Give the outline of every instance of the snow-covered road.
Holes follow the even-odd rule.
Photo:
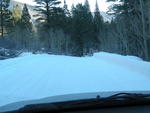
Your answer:
[[[0,61],[0,106],[2,106],[14,102],[26,100],[38,99],[46,97],[54,96],[59,95],[81,93],[92,92],[115,91],[136,91],[143,90],[150,91],[150,62],[145,62],[140,59],[136,57],[126,56],[122,56],[120,55],[101,52],[102,53],[96,53],[94,56],[81,58],[65,56],[59,56],[43,54],[35,55],[31,54],[27,54],[17,58]]]

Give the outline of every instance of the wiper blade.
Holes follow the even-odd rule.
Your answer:
[[[146,99],[150,99],[150,94],[144,94],[130,93],[117,93],[119,94],[115,94],[111,96],[106,98],[107,99],[113,99],[120,100],[118,99],[127,100],[138,100],[143,99],[141,100]]]
[[[38,104],[28,105],[23,108],[20,109],[16,111],[10,112],[8,113],[30,113],[49,112],[61,112],[81,110],[95,109],[115,107],[129,106],[142,105],[150,105],[150,94],[145,94],[127,93],[119,93],[108,97],[102,98],[101,98],[98,94],[96,98],[88,99],[79,100],[71,101],[62,102],[52,103]]]

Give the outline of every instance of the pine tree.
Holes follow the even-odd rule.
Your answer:
[[[76,8],[73,4],[72,7],[72,12],[71,10],[72,14],[72,24],[73,22],[72,27],[72,37],[75,44],[73,48],[74,48],[73,51],[73,55],[78,56],[83,56],[83,44],[84,46],[83,38],[83,34],[84,30],[83,32],[84,28],[83,29],[84,25],[83,27],[84,19],[83,21],[84,17],[84,13],[83,12],[85,8],[84,7],[82,4],[78,4],[77,6],[76,4]],[[81,18],[82,16],[82,20]]]
[[[119,31],[122,30],[124,30],[124,32],[120,34],[122,35],[123,33],[127,35],[128,46],[127,44],[127,46],[129,49],[130,54],[140,56],[141,56],[146,60],[150,59],[149,50],[150,49],[148,45],[149,36],[149,32],[147,32],[148,27],[146,22],[147,20],[146,16],[147,14],[146,9],[146,5],[148,1],[149,0],[121,0],[122,4],[116,4],[111,8],[109,12],[113,12],[114,13],[116,17],[115,19],[116,23],[120,23],[118,22],[122,21],[124,22],[126,26],[124,27],[120,27]],[[123,43],[126,41],[124,37],[121,38],[123,39],[121,39]],[[109,1],[115,1],[113,0],[106,0]],[[119,26],[119,24],[116,25]],[[118,0],[114,0],[116,1]],[[142,56],[141,54],[142,52]],[[140,55],[139,54],[140,52]]]
[[[89,8],[87,8],[87,5],[78,4],[75,8],[72,9],[73,21],[73,36],[76,43],[76,51],[75,53],[80,56],[87,55],[87,54],[92,53],[92,49],[95,48],[96,43],[97,41],[96,37],[93,36],[94,32],[93,27],[93,18],[91,12],[89,12]]]
[[[70,16],[70,13],[68,9],[68,5],[66,4],[66,0],[64,0],[64,7],[63,5],[64,13],[67,15],[65,16]]]
[[[31,16],[29,13],[28,9],[26,4],[25,3],[22,11],[21,20],[21,21],[23,28],[24,28],[31,32],[32,31],[32,27]]]
[[[4,34],[8,33],[7,34],[11,31],[11,29],[13,24],[12,23],[12,14],[9,10],[9,8],[8,10],[9,6],[10,0],[1,0],[0,3],[0,20],[1,34],[2,39],[4,36]]]
[[[26,4],[25,3],[22,11],[21,22],[21,27],[23,31],[23,33],[24,37],[23,35],[24,40],[23,38],[24,44],[24,48],[29,48],[29,46],[32,46],[30,44],[32,40],[30,39],[32,39],[32,35],[33,31],[32,28],[31,15],[30,15]]]
[[[68,7],[66,3],[66,0],[64,0],[64,9],[68,10]]]
[[[30,15],[26,4],[24,4],[23,9],[21,13],[21,18],[16,22],[15,22],[13,30],[12,36],[14,39],[16,44],[16,48],[19,49],[19,48],[23,49],[27,49],[27,50],[31,49],[31,44],[33,36],[33,32],[32,27],[31,17]]]
[[[57,0],[35,0],[35,2],[39,5],[36,7],[36,11],[39,11],[40,14],[36,15],[39,17],[38,20],[44,20],[44,21],[48,23],[46,24],[50,24],[51,23],[50,19],[51,13],[52,13],[58,9],[54,6],[56,6],[59,5],[61,2]]]
[[[72,14],[75,9],[75,7],[73,3],[71,7],[71,10]]]
[[[99,7],[97,1],[97,0],[96,1],[95,9],[94,16],[94,22],[95,28],[95,32],[99,33],[100,31],[101,29],[102,31],[103,23],[104,23],[103,18],[100,13]]]
[[[91,12],[89,2],[88,0],[85,0],[84,6],[86,7],[88,12]]]
[[[85,27],[85,31],[86,33],[84,37],[86,37],[85,46],[86,44],[85,53],[86,54],[92,54],[94,49],[96,49],[99,42],[96,36],[95,35],[93,21],[93,17],[91,12],[90,7],[88,0],[85,0],[85,4],[84,5],[85,9],[86,9],[84,13],[85,13],[85,20],[84,21],[86,22]]]
[[[13,16],[15,22],[19,21],[21,19],[22,11],[21,6],[17,4],[18,5],[13,6],[12,16]]]

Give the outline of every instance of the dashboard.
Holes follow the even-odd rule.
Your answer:
[[[144,106],[133,106],[125,107],[111,108],[96,109],[90,110],[79,111],[67,112],[61,112],[64,113],[150,113],[150,105],[146,106],[148,105]]]

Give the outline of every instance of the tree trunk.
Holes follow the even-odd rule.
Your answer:
[[[46,2],[46,7],[47,17],[47,21],[49,25],[50,23],[50,17],[49,12],[50,14],[49,9],[49,4],[50,3]]]
[[[1,9],[0,7],[1,13],[1,18],[0,16],[1,20],[1,36],[3,40],[4,34],[4,30],[3,17],[3,3],[2,5],[3,0],[1,0]]]
[[[148,60],[149,58],[148,51],[148,47],[146,35],[145,27],[146,27],[145,23],[144,14],[143,4],[143,0],[139,0],[140,4],[141,12],[142,26],[142,35],[144,43],[144,51],[145,59]]]

